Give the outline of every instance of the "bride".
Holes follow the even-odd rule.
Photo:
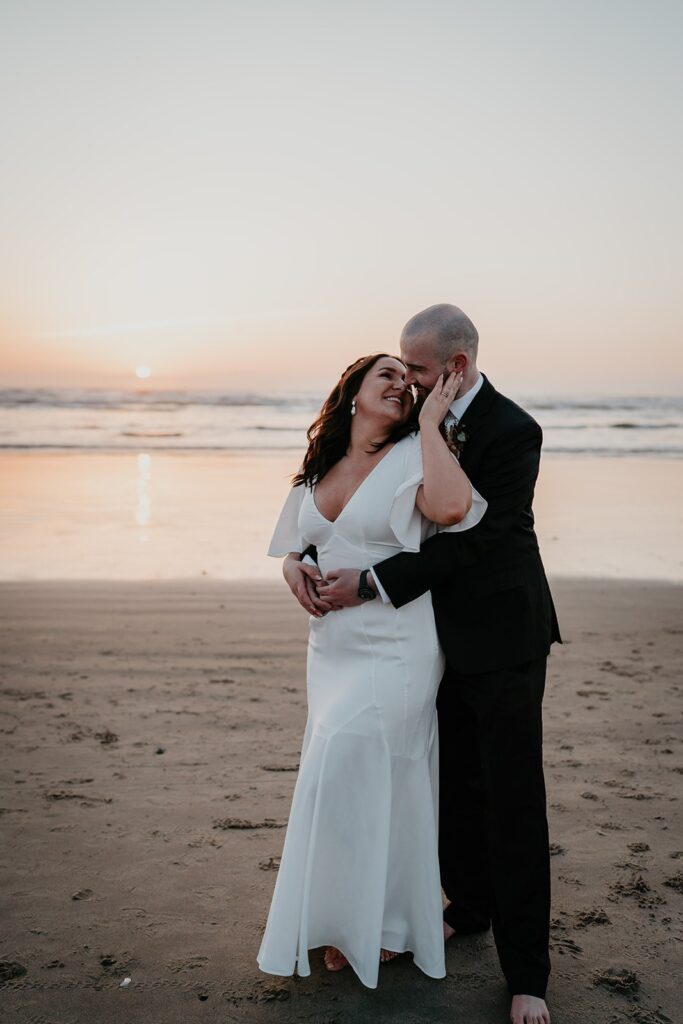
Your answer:
[[[307,666],[308,717],[281,863],[257,963],[263,971],[275,975],[310,975],[308,950],[326,945],[325,964],[332,971],[350,964],[364,985],[377,987],[379,962],[410,950],[418,967],[431,978],[445,977],[443,924],[437,848],[438,748],[435,698],[444,667],[429,592],[399,609],[377,597],[372,574],[362,573],[359,582],[360,605],[324,613],[324,573],[337,565],[370,565],[398,551],[418,551],[422,540],[436,530],[465,530],[475,525],[486,511],[486,502],[472,487],[438,429],[461,383],[456,374],[438,382],[417,416],[402,361],[384,353],[361,358],[346,369],[308,432],[309,446],[276,525],[268,555],[300,560],[309,545],[317,548],[319,602],[298,584],[291,586],[311,613]]]

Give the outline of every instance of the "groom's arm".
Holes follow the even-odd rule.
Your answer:
[[[461,532],[436,534],[422,545],[419,553],[401,552],[373,566],[371,571],[395,607],[401,607],[431,589],[449,581],[460,566],[473,565],[510,531],[532,499],[539,468],[543,430],[531,419],[512,429],[491,445],[483,469],[477,479],[477,489],[489,503],[486,513],[476,526]]]
[[[302,560],[309,559],[309,564],[317,564],[317,547],[313,545],[309,545],[302,554]]]

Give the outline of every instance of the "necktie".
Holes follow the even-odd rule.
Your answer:
[[[447,416],[440,425],[440,431],[450,451],[459,458],[460,448],[456,440],[456,436],[458,432],[459,419],[451,414],[447,414]],[[448,417],[449,422],[445,423]]]

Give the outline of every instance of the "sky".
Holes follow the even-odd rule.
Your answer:
[[[332,383],[347,364],[368,351],[397,351],[401,327],[412,314],[436,302],[454,302],[468,313],[480,331],[480,366],[497,385],[526,393],[683,394],[681,283],[683,140],[680,130],[682,11],[679,2],[452,0],[317,0],[163,0],[4,0],[0,6],[2,154],[0,158],[0,386],[135,386],[135,366],[150,366],[149,386],[315,390]]]

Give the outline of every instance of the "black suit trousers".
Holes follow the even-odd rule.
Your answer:
[[[491,924],[501,966],[511,993],[544,996],[550,970],[549,951],[550,885],[549,848],[543,763],[541,707],[545,684],[546,657],[483,674],[460,674],[448,666],[438,693],[440,760],[439,853],[443,891],[451,902],[443,917],[460,934],[485,929]]]

